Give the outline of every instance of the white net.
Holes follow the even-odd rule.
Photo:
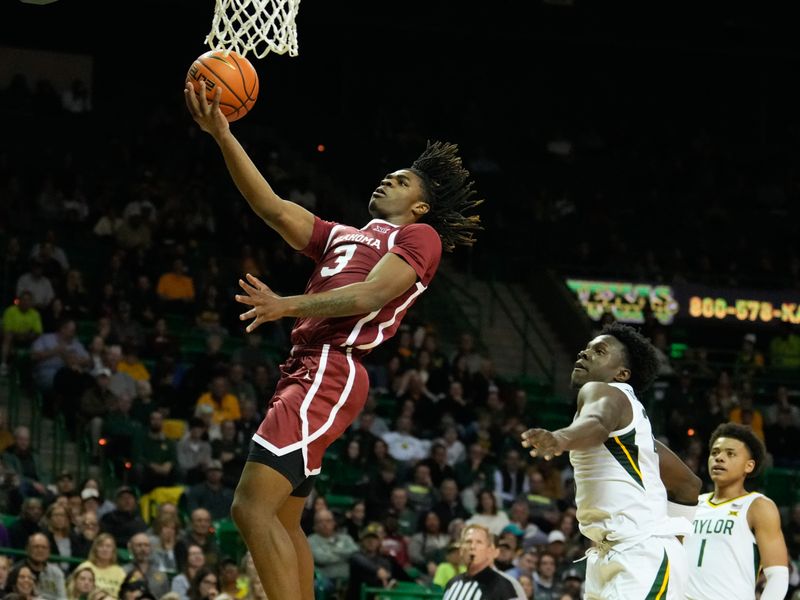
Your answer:
[[[270,52],[281,54],[288,52],[290,56],[297,56],[298,52],[297,34],[295,20],[299,8],[300,0],[216,0],[215,12],[211,31],[206,38],[206,42],[213,50],[232,50],[245,57],[249,51],[258,58],[262,58]]]

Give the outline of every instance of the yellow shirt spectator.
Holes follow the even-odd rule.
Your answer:
[[[192,301],[195,297],[194,283],[191,277],[185,274],[183,260],[177,259],[173,262],[173,270],[162,274],[159,278],[156,291],[158,295],[162,300],[171,301]]]
[[[241,419],[241,412],[238,398],[229,392],[227,378],[224,376],[215,376],[211,382],[210,387],[210,391],[201,395],[197,402],[198,407],[204,405],[211,406],[213,410],[213,424],[219,424],[225,420],[230,420],[237,421]]]

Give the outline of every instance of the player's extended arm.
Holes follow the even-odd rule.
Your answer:
[[[200,93],[195,94],[191,83],[187,83],[184,91],[187,106],[191,115],[201,128],[212,136],[219,146],[229,172],[235,184],[254,212],[282,237],[293,249],[300,250],[306,247],[311,238],[314,224],[314,215],[298,204],[282,199],[276,194],[232,133],[227,120],[219,109],[220,88],[217,89],[213,103],[208,103],[205,94],[205,82],[200,82]]]
[[[761,596],[761,600],[782,600],[787,593],[789,573],[788,568],[788,554],[781,528],[780,515],[775,503],[766,497],[760,497],[753,502],[748,512],[748,522],[754,533],[762,565],[766,579],[766,583]]]
[[[235,295],[237,302],[253,307],[239,316],[241,320],[254,319],[245,330],[250,332],[265,322],[272,321],[285,317],[340,317],[364,314],[379,310],[386,304],[409,289],[416,281],[417,275],[414,269],[400,257],[393,253],[387,253],[373,268],[364,281],[319,293],[281,297],[270,290],[268,286],[252,275],[247,275],[247,281],[240,280],[240,285],[246,294]]]
[[[702,481],[679,457],[660,441],[656,440],[656,447],[659,458],[660,477],[667,491],[668,500],[685,506],[696,506],[702,486]]]
[[[535,456],[542,456],[547,460],[566,451],[587,449],[604,443],[611,432],[619,429],[620,423],[629,423],[632,418],[630,403],[621,391],[605,383],[597,382],[589,382],[582,386],[578,396],[578,403],[581,408],[578,416],[569,426],[552,432],[542,429],[530,429],[522,434],[522,446],[531,448],[530,455]]]

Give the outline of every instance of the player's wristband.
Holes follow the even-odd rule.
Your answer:
[[[761,595],[761,600],[783,600],[788,590],[789,578],[789,572],[788,567],[779,565],[764,568],[763,570],[766,580],[765,586]]]
[[[685,517],[691,524],[697,509],[698,504],[690,505],[679,504],[668,500],[667,505],[667,513],[669,517]]]

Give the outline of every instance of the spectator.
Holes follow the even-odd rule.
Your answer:
[[[196,544],[190,543],[186,546],[185,557],[185,565],[180,570],[179,574],[174,577],[171,582],[171,591],[177,593],[181,600],[188,600],[188,595],[191,584],[195,576],[205,565],[205,555],[202,547]]]
[[[441,443],[445,445],[447,456],[447,464],[455,468],[455,466],[466,458],[466,449],[464,445],[458,437],[458,429],[453,425],[445,427]]]
[[[796,502],[791,509],[788,521],[784,525],[783,530],[789,554],[792,560],[796,561],[800,560],[800,502]]]
[[[457,484],[453,478],[445,478],[441,483],[439,487],[439,501],[433,507],[434,512],[439,516],[443,529],[447,529],[451,521],[455,519],[468,519],[471,515],[463,505],[459,497],[459,492]]]
[[[66,580],[66,594],[67,600],[87,600],[88,596],[95,588],[95,578],[93,570],[87,566],[80,569],[75,569]]]
[[[769,346],[769,361],[771,369],[779,372],[784,371],[793,371],[800,368],[800,335],[795,332],[794,326],[788,321],[782,323],[781,328],[781,332],[772,339]]]
[[[218,425],[226,420],[238,421],[241,417],[241,413],[238,398],[228,391],[228,384],[226,376],[222,375],[215,375],[212,380],[209,387],[209,391],[201,395],[197,401],[197,407],[206,405],[213,407],[213,423]]]
[[[100,532],[100,525],[97,513],[91,510],[85,510],[80,516],[75,531],[75,536],[73,542],[74,551],[74,556],[79,557],[84,557],[88,556],[92,544],[97,536]],[[98,493],[95,489],[88,488],[82,492],[81,497],[88,492]]]
[[[504,507],[509,507],[517,497],[528,492],[529,488],[529,482],[526,472],[525,465],[521,459],[519,451],[512,449],[506,451],[503,465],[495,472],[494,479],[494,490],[498,493]]]
[[[455,479],[455,470],[448,464],[447,449],[441,442],[435,442],[431,445],[430,456],[422,461],[422,464],[426,464],[430,469],[431,477],[434,487],[439,488],[442,482],[446,478]]]
[[[538,600],[560,600],[560,587],[555,577],[556,571],[556,558],[550,553],[546,551],[541,553],[540,552],[537,570],[534,574],[534,582],[535,590],[534,597]]]
[[[245,465],[250,439],[240,439],[235,422],[230,420],[225,420],[220,425],[220,438],[211,441],[212,457],[222,465],[223,482],[225,486],[235,488]]]
[[[417,533],[411,536],[409,543],[409,557],[412,564],[423,573],[431,577],[435,574],[436,567],[443,557],[443,551],[450,542],[450,537],[442,527],[438,515],[432,511],[424,512],[419,522]]]
[[[8,580],[8,576],[12,566],[11,557],[4,555],[0,555],[0,591],[5,590]]]
[[[30,567],[23,563],[18,565],[11,569],[8,576],[8,580],[5,587],[5,598],[15,597],[24,600],[38,600],[44,598],[38,592],[35,574]]]
[[[96,588],[100,589],[115,598],[118,597],[119,589],[125,578],[125,572],[117,562],[117,546],[112,535],[105,533],[99,533],[93,542],[87,560],[76,567],[76,571],[86,567],[92,569],[95,576],[95,582]]]
[[[189,600],[208,600],[217,598],[219,593],[219,579],[215,570],[207,566],[200,568],[193,578],[187,595]]]
[[[154,595],[159,598],[168,592],[170,588],[170,582],[168,576],[162,569],[158,561],[154,560],[151,543],[147,535],[142,532],[132,536],[128,544],[128,549],[132,558],[131,562],[123,567],[127,577],[135,576],[137,580],[143,580],[146,584],[146,588]]]
[[[58,555],[62,557],[74,557],[79,556],[82,558],[86,555],[79,555],[76,551],[80,549],[80,543],[78,539],[78,535],[73,529],[71,525],[70,516],[67,508],[61,504],[53,503],[48,508],[45,513],[45,517],[44,521],[46,526],[45,534],[52,550]],[[68,573],[72,565],[68,562],[62,562],[58,564],[64,573]]]
[[[176,445],[174,441],[166,437],[163,431],[163,416],[161,412],[154,410],[149,414],[149,427],[146,434],[143,438],[140,471],[138,475],[141,490],[146,493],[157,487],[168,487],[173,486],[178,482],[177,471],[178,466]]]
[[[778,422],[781,409],[785,408],[789,410],[791,423],[795,426],[800,427],[800,407],[792,404],[789,395],[789,388],[785,385],[779,385],[776,389],[774,402],[767,407],[764,415],[765,421],[767,425],[773,425]]]
[[[388,504],[382,516],[382,521],[391,516],[397,521],[399,533],[405,536],[412,536],[416,531],[419,518],[419,514],[409,506],[408,500],[409,496],[408,490],[404,487],[396,487],[391,490]]]
[[[444,560],[437,565],[433,578],[432,584],[444,589],[449,581],[455,576],[466,571],[466,567],[461,560],[459,542],[451,542],[447,547]]]
[[[20,518],[8,527],[9,540],[12,548],[19,549],[24,549],[31,535],[42,532],[40,522],[43,515],[43,504],[41,498],[29,497],[23,500]]]
[[[765,358],[762,352],[757,349],[756,344],[757,338],[755,333],[748,333],[743,336],[740,348],[736,355],[734,362],[733,371],[734,377],[738,382],[749,381],[763,373],[765,366]]]
[[[223,467],[219,460],[211,460],[205,470],[205,481],[194,485],[186,493],[186,508],[191,512],[199,508],[208,509],[213,520],[219,520],[229,518],[233,497],[233,490],[223,484]]]
[[[53,300],[56,296],[52,282],[44,273],[44,264],[37,258],[30,259],[30,266],[29,271],[20,276],[16,283],[16,294],[19,298],[23,292],[27,291],[31,293],[33,307],[43,311]]]
[[[487,457],[487,451],[480,443],[474,443],[469,446],[469,456],[454,466],[456,481],[460,489],[463,490],[475,486],[479,489],[494,489],[495,481],[495,469]]]
[[[22,489],[26,495],[33,495],[45,498],[50,494],[40,479],[40,470],[38,460],[31,445],[30,432],[28,427],[20,425],[14,429],[14,444],[8,447],[2,455],[2,459],[5,465],[20,476],[23,484]]]
[[[381,544],[384,533],[383,528],[379,523],[370,523],[361,534],[360,539],[361,548],[350,557],[350,577],[345,596],[346,600],[358,600],[360,596],[360,590],[364,584],[370,587],[390,587],[393,582],[400,580],[407,581],[411,579],[392,557],[380,553]]]
[[[764,421],[762,413],[759,409],[754,408],[752,396],[750,392],[742,392],[739,401],[739,406],[733,408],[729,414],[729,421],[732,422],[749,426],[758,437],[763,441],[765,440],[764,429]]]
[[[33,365],[33,376],[37,387],[40,391],[49,392],[52,388],[54,377],[57,371],[65,365],[65,360],[68,350],[78,355],[78,363],[87,369],[91,363],[91,358],[81,342],[76,336],[76,325],[74,320],[68,318],[59,322],[55,333],[46,333],[37,338],[31,347],[31,357]]]
[[[202,419],[194,417],[189,420],[189,431],[177,444],[177,460],[186,482],[191,485],[203,481],[205,469],[212,459],[212,448],[210,443],[204,438],[206,434],[206,424]]]
[[[151,376],[147,368],[139,357],[138,347],[135,341],[132,341],[130,337],[125,337],[126,342],[122,345],[122,354],[120,359],[117,364],[117,372],[127,374],[136,382],[149,381]]]
[[[46,600],[61,600],[66,597],[64,574],[62,570],[57,566],[48,562],[51,552],[50,542],[44,533],[34,533],[29,537],[26,547],[26,557],[21,562],[30,569],[36,578],[38,593]]]
[[[494,493],[488,490],[484,490],[479,493],[478,500],[478,508],[476,513],[466,521],[467,525],[476,524],[485,527],[494,535],[499,536],[502,531],[510,522],[507,513],[503,510],[498,508],[496,497]]]
[[[185,313],[195,300],[195,293],[194,282],[191,276],[187,275],[187,270],[182,259],[176,258],[172,264],[172,270],[164,273],[160,276],[157,285],[156,291],[162,302],[164,309],[173,311],[179,313]]]
[[[120,486],[115,493],[116,508],[102,516],[100,522],[102,531],[111,535],[115,542],[115,546],[125,546],[134,534],[146,531],[147,526],[141,516],[135,490],[128,486]]]
[[[337,532],[333,513],[328,510],[321,510],[314,515],[314,533],[308,539],[315,565],[330,583],[328,590],[332,592],[337,589],[349,579],[349,559],[359,549],[354,540],[346,532]]]
[[[228,597],[228,600],[243,597],[247,594],[247,589],[246,582],[242,580],[239,566],[236,561],[230,557],[226,557],[221,561],[220,568],[220,594]]]
[[[427,456],[431,443],[430,441],[419,439],[413,435],[413,422],[410,417],[401,415],[396,422],[396,429],[383,435],[383,440],[387,443],[390,456],[405,466],[409,466],[415,461],[423,459]]]
[[[153,536],[151,536],[151,545],[153,549],[153,560],[158,564],[160,569],[164,571],[177,571],[177,563],[175,553],[175,549],[180,529],[180,523],[176,515],[168,514],[161,514],[156,517],[153,526]]]
[[[24,289],[16,301],[4,310],[2,317],[0,352],[0,376],[8,375],[8,362],[16,350],[25,350],[30,349],[33,342],[43,333],[41,316],[39,312],[33,305],[33,297],[30,291]]]
[[[215,537],[213,533],[211,515],[207,509],[203,508],[197,508],[191,512],[189,528],[181,537],[176,545],[176,558],[180,569],[186,564],[187,550],[190,544],[195,544],[201,547],[205,556],[205,564],[214,567],[216,566],[219,558],[219,551]]]
[[[505,571],[506,574],[518,580],[523,576],[533,578],[533,574],[536,570],[538,563],[538,556],[536,552],[532,550],[526,550],[514,560],[514,566],[508,570]]]
[[[408,493],[409,504],[413,510],[419,514],[432,508],[434,501],[434,487],[430,475],[429,467],[424,464],[420,463],[413,467],[413,479],[405,486]]]

